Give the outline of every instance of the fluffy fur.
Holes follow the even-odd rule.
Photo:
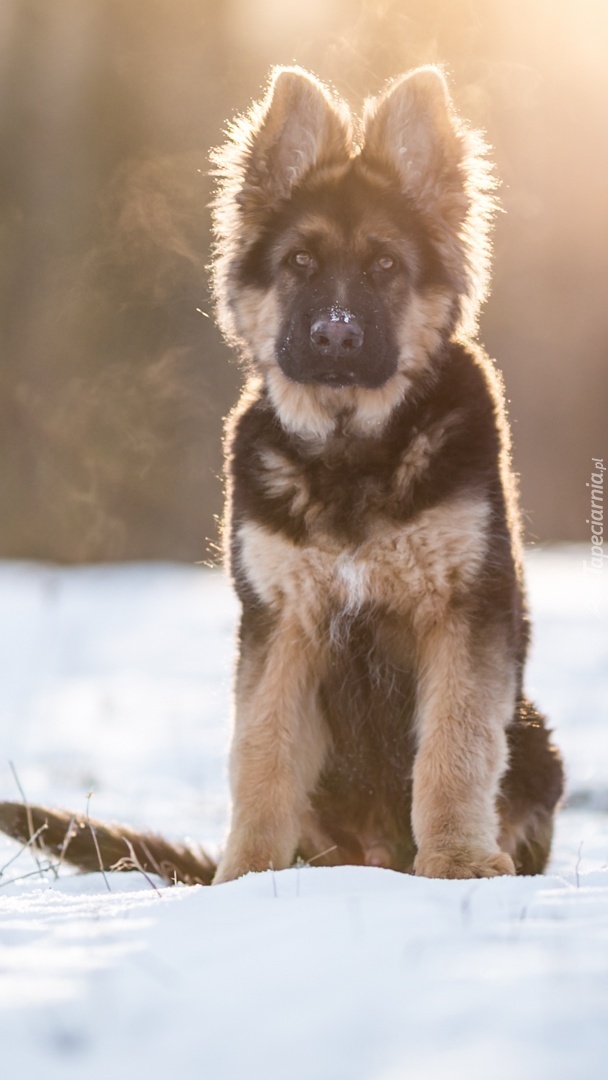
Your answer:
[[[562,790],[562,766],[540,716],[522,695],[528,628],[521,564],[520,529],[501,379],[471,337],[487,285],[494,184],[483,141],[456,116],[441,72],[427,67],[396,80],[355,119],[315,78],[298,69],[277,70],[264,100],[232,128],[230,141],[215,155],[221,180],[215,207],[217,243],[214,270],[218,314],[225,334],[240,349],[250,377],[242,401],[227,425],[228,509],[226,532],[231,571],[242,606],[231,769],[234,804],[231,831],[215,879],[222,882],[252,869],[287,866],[296,855],[325,862],[367,862],[442,878],[542,871],[548,857],[553,813]]]
[[[366,863],[434,877],[459,878],[542,872],[549,856],[553,818],[563,787],[562,765],[542,717],[523,695],[528,623],[521,563],[520,525],[501,378],[472,338],[487,286],[494,185],[483,140],[456,115],[441,71],[426,67],[397,79],[356,118],[317,79],[297,68],[275,70],[266,97],[232,127],[227,144],[214,155],[219,179],[214,211],[216,238],[213,272],[218,318],[226,336],[240,351],[248,375],[243,395],[227,426],[226,558],[241,605],[231,767],[233,806],[230,833],[213,881],[225,882],[251,870],[287,867],[298,857],[318,863]],[[209,880],[213,869],[205,856],[164,848],[162,840],[95,825],[96,859],[107,866],[118,849],[181,880]],[[0,827],[26,837],[36,821],[47,822],[46,842],[81,865],[92,866],[74,844],[64,845],[60,816],[0,806]]]

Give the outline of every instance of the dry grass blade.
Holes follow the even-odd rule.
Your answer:
[[[51,870],[57,876],[58,863],[54,864],[49,862],[48,866],[41,866],[40,868],[7,880],[8,881],[0,882],[0,889],[31,877],[43,875]]]
[[[6,862],[0,869],[0,877],[2,877],[7,868],[11,865],[27,850],[36,842],[38,838],[48,827],[46,823],[43,823],[33,834],[28,840],[23,843],[19,851]]]
[[[31,808],[20,780],[15,766],[13,762],[9,760],[9,766],[13,775],[17,788],[21,796],[27,819],[29,842],[33,848],[32,853],[40,870],[40,862],[36,853],[34,846],[36,842],[36,834],[40,831],[34,829],[34,823]]]
[[[92,837],[99,864],[99,869],[103,877],[108,891],[112,891],[106,874],[97,837],[95,826],[89,821],[87,821],[88,826]]]
[[[320,859],[334,851],[337,850],[337,845],[332,845],[309,859],[308,862],[310,864],[314,863],[316,860]]]
[[[126,842],[129,848],[130,854],[113,867],[112,869],[121,871],[128,870],[135,870],[139,872],[156,892],[159,897],[163,896],[160,891],[139,861],[135,852],[133,845],[127,840]],[[159,876],[163,876],[159,868],[158,871]]]

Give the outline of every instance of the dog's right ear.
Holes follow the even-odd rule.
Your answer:
[[[232,147],[219,152],[218,158],[220,165],[227,150],[232,170],[237,165],[238,187],[233,187],[232,196],[245,213],[274,205],[289,196],[292,190],[312,168],[337,160],[346,160],[352,152],[352,133],[350,113],[345,103],[333,98],[323,84],[300,68],[276,68],[273,73],[268,91],[264,98],[254,106],[249,115],[236,123],[231,131]]]

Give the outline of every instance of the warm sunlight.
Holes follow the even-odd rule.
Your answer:
[[[325,78],[356,106],[398,72],[430,61],[445,64],[457,106],[485,131],[494,148],[504,214],[497,224],[494,287],[481,324],[486,345],[505,367],[517,433],[515,451],[531,538],[584,538],[584,494],[580,481],[579,448],[582,432],[603,433],[602,386],[606,387],[604,301],[608,212],[606,194],[607,6],[590,0],[515,0],[511,3],[368,0],[284,4],[274,0],[146,2],[28,3],[5,0],[0,18],[1,135],[5,178],[0,200],[7,265],[3,319],[10,337],[10,364],[2,375],[4,399],[18,402],[0,438],[17,471],[19,497],[6,490],[13,509],[0,526],[2,550],[37,552],[60,557],[182,552],[200,556],[199,536],[213,536],[222,493],[216,479],[221,416],[232,400],[235,375],[214,359],[218,349],[204,296],[209,222],[201,211],[211,194],[206,157],[232,111],[245,108],[263,84],[271,64],[296,62]],[[183,465],[191,440],[212,464],[203,478]],[[179,537],[167,535],[166,499],[180,523]],[[573,493],[561,504],[552,495],[556,475]],[[33,534],[30,520],[42,510],[46,528]],[[209,414],[204,429],[195,421],[203,398]],[[543,394],[528,395],[530,369]],[[129,476],[143,477],[135,498]],[[149,427],[140,432],[143,400]],[[209,358],[203,372],[198,361],[201,351]],[[545,453],[538,457],[539,424]],[[556,422],[567,405],[570,419]]]
[[[608,461],[608,0],[0,0],[0,1056],[4,1076],[24,1080],[514,1080],[605,1080],[608,1057],[608,571],[605,523]]]

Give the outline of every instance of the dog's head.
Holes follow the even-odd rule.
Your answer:
[[[444,338],[473,324],[486,287],[492,183],[481,140],[457,119],[441,72],[425,67],[394,81],[383,95],[367,102],[356,132],[348,108],[313,77],[298,69],[277,69],[265,98],[233,127],[228,144],[215,154],[222,178],[214,208],[217,241],[214,264],[215,291],[221,326],[262,374],[282,422],[292,430],[319,435],[328,431],[338,411],[354,410],[363,429],[377,430],[406,393],[425,377]]]

